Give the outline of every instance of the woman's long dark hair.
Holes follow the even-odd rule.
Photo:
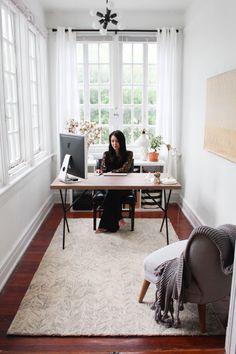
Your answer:
[[[127,161],[127,155],[126,142],[124,134],[119,130],[117,130],[110,133],[109,138],[109,152],[110,156],[113,161],[117,158],[116,153],[111,144],[111,140],[112,136],[115,136],[117,139],[120,145],[119,156],[119,158],[123,163]]]

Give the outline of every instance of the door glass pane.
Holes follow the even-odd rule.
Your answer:
[[[148,91],[148,104],[156,104],[156,89],[154,88],[149,88]]]
[[[143,69],[142,65],[133,65],[133,83],[138,84],[144,83],[143,82]]]
[[[79,83],[82,83],[84,80],[84,71],[83,64],[78,64],[77,67],[77,79]]]
[[[132,44],[130,43],[124,43],[123,46],[123,63],[132,63]]]
[[[133,46],[133,62],[136,63],[143,63],[143,43],[134,43]]]
[[[125,108],[123,114],[123,123],[126,124],[131,124],[131,109],[129,108]]]
[[[101,64],[103,65],[100,65],[100,82],[103,83],[108,83],[110,78],[109,65],[105,64]]]
[[[91,63],[97,63],[98,61],[98,43],[90,43],[88,47],[88,62]]]
[[[109,89],[107,88],[101,88],[101,103],[104,104],[109,104]]]
[[[131,132],[132,134],[131,127],[125,127],[123,130],[124,135],[125,135],[127,145],[128,144],[130,144],[132,140],[131,137]]]
[[[123,67],[123,83],[126,84],[130,84],[132,81],[132,65],[126,64],[124,64]]]
[[[101,144],[107,144],[109,139],[109,128],[107,127],[103,127],[101,135]]]
[[[89,65],[89,82],[92,83],[98,83],[98,65],[94,64],[93,65]]]
[[[141,104],[142,102],[142,88],[140,87],[134,87],[133,94],[133,103],[136,104]]]
[[[90,103],[93,104],[98,104],[98,89],[96,88],[90,88]]]
[[[104,124],[109,124],[109,110],[107,109],[101,109],[101,123]]]
[[[128,88],[123,88],[123,103],[126,104],[131,104],[131,88],[126,87]]]
[[[155,65],[149,65],[148,68],[148,83],[151,84],[155,84],[157,81],[157,66]]]
[[[97,108],[91,108],[90,119],[92,122],[99,123],[99,112]]]
[[[153,108],[149,108],[148,113],[148,123],[149,125],[153,125],[156,124],[156,109],[154,106]]]
[[[101,43],[100,46],[99,51],[100,63],[109,63],[110,59],[109,61],[109,44],[107,43]]]
[[[133,123],[136,124],[140,124],[142,120],[142,112],[141,107],[134,107],[134,116]]]
[[[157,63],[157,47],[156,43],[149,43],[148,46],[148,64],[152,64],[156,65]]]

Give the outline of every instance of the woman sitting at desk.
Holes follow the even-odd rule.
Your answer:
[[[125,136],[121,131],[117,130],[112,132],[109,136],[109,151],[104,152],[100,168],[101,169],[96,171],[100,173],[110,172],[121,173],[129,173],[133,162],[133,151],[127,151],[126,148]],[[108,190],[104,201],[103,208],[103,213],[99,224],[99,228],[96,230],[96,233],[109,232],[116,232],[121,226],[125,225],[125,221],[122,217],[122,200],[126,194],[130,193],[125,190]]]

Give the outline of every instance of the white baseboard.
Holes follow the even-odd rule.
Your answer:
[[[181,207],[182,211],[189,221],[193,227],[197,227],[203,225],[203,224],[202,220],[198,217],[189,205],[183,198],[180,194],[179,196],[179,206]]]
[[[0,292],[3,287],[14,270],[14,269],[31,241],[33,239],[42,223],[45,219],[47,215],[50,211],[54,203],[54,196],[55,195],[51,194],[31,223],[28,227],[26,231],[20,238],[18,242],[12,250],[8,256],[5,261],[1,266],[0,271]]]

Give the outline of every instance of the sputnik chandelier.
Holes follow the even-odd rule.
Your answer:
[[[110,0],[106,0],[106,10],[105,14],[104,14],[99,11],[96,12],[93,10],[90,11],[90,15],[93,16],[97,16],[97,20],[94,21],[92,25],[93,28],[99,30],[101,35],[106,35],[107,33],[108,28],[108,24],[112,24],[117,27],[115,29],[121,30],[123,26],[118,22],[118,14],[114,12],[113,14],[112,11],[114,7],[113,2]]]

